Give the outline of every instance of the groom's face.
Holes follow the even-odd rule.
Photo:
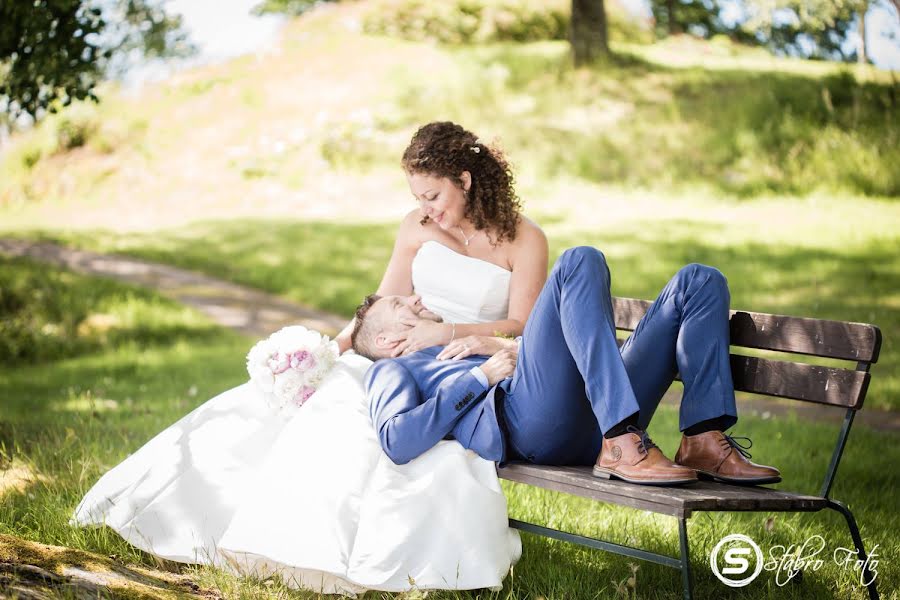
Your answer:
[[[381,325],[375,337],[376,346],[381,350],[386,350],[388,357],[392,349],[406,339],[407,332],[422,320],[441,322],[441,317],[425,308],[419,295],[415,294],[408,296],[385,296],[380,299],[371,307],[368,318],[375,317]]]

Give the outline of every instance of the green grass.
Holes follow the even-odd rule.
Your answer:
[[[37,479],[17,490],[7,490],[0,502],[0,533],[116,557],[119,562],[157,566],[152,557],[134,549],[106,529],[71,529],[66,521],[83,493],[106,471],[155,434],[206,399],[245,380],[243,358],[250,341],[214,327],[193,312],[146,292],[105,280],[74,275],[22,260],[1,262],[3,276],[44,281],[53,298],[106,306],[106,310],[137,306],[155,317],[139,329],[128,324],[108,345],[24,366],[0,366],[0,394],[4,408],[0,422],[0,445],[3,468],[25,468]],[[433,598],[681,598],[678,571],[641,562],[633,589],[626,585],[634,560],[524,535],[524,554],[500,592],[431,592]],[[895,465],[900,458],[900,435],[856,428],[846,450],[832,495],[853,508],[868,549],[879,543],[879,580],[883,598],[895,598],[900,576],[898,562],[900,521],[892,495],[900,482]],[[608,506],[503,481],[512,517],[674,555],[678,552],[676,520],[640,511]],[[727,533],[745,533],[755,539],[766,552],[773,544],[799,544],[815,533],[826,538],[826,553],[851,543],[842,518],[829,512],[814,514],[695,514],[689,523],[696,598],[720,597],[724,588],[713,577],[707,565],[708,551]],[[733,433],[754,438],[753,460],[779,466],[787,480],[777,488],[805,492],[817,492],[836,433],[835,426],[798,422],[794,417],[765,419],[745,415]],[[802,585],[775,586],[772,574],[764,571],[757,581],[734,595],[744,598],[864,598],[852,574],[827,563],[820,571],[807,573]],[[315,595],[287,591],[280,584],[241,579],[208,569],[185,569],[196,581],[231,598],[307,598]],[[650,426],[651,435],[670,456],[677,445],[677,410],[663,405]],[[404,595],[369,593],[367,598],[418,597],[415,593]],[[34,310],[34,320],[49,322],[46,311]],[[187,334],[171,330],[176,321]]]

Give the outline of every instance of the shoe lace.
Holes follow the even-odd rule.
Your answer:
[[[646,454],[652,448],[659,448],[650,438],[647,432],[639,429],[632,425],[629,425],[626,429],[626,433],[634,433],[640,436],[640,444],[638,448],[639,452]]]
[[[743,456],[748,459],[752,458],[752,456],[747,450],[752,447],[752,441],[749,437],[743,436],[731,436],[723,433],[723,437],[722,440],[724,449],[726,443],[727,445],[736,450]],[[746,446],[742,445],[737,441],[739,439],[746,440],[747,444]]]

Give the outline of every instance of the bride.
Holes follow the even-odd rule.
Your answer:
[[[266,408],[264,399],[249,382],[219,394],[176,422],[105,474],[86,494],[72,516],[73,525],[108,525],[138,548],[173,561],[208,564],[257,577],[280,575],[290,587],[351,595],[369,590],[497,588],[522,551],[518,533],[507,526],[506,502],[493,465],[449,439],[407,465],[396,465],[382,452],[370,419],[362,381],[371,361],[348,350],[355,319],[336,338],[342,356],[313,396],[292,417],[283,417]],[[437,345],[446,345],[445,358],[478,351],[477,336],[520,335],[547,274],[547,242],[540,228],[520,214],[511,173],[502,152],[481,143],[474,134],[451,122],[434,122],[418,129],[401,161],[419,208],[410,212],[402,223],[378,295],[415,295],[415,312],[430,317],[409,328],[395,343],[394,356]]]

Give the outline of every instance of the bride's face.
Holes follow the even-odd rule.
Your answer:
[[[464,219],[466,199],[464,192],[471,186],[471,175],[465,170],[460,177],[463,183],[462,189],[447,177],[437,177],[419,173],[407,174],[408,184],[413,195],[419,201],[422,215],[429,217],[444,230],[452,229],[460,225]]]

